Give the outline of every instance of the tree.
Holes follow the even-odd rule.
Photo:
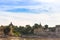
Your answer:
[[[46,30],[48,27],[48,25],[45,25]]]
[[[14,26],[13,29],[14,36],[20,36],[19,29],[19,27],[18,26]]]
[[[27,34],[31,33],[31,26],[30,25],[26,25],[25,30],[26,28],[26,33],[29,33]]]
[[[39,26],[36,22],[33,27],[33,29],[38,28],[38,26]]]
[[[19,28],[16,26],[14,26],[13,29],[14,32],[19,32]]]
[[[25,34],[25,27],[23,26],[19,26],[19,33],[24,34]]]
[[[4,30],[4,34],[7,35],[9,34],[10,30],[9,26],[8,28],[7,26]]]

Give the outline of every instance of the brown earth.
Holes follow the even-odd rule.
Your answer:
[[[60,40],[60,38],[27,38],[15,37],[8,37],[6,38],[0,38],[0,40]]]

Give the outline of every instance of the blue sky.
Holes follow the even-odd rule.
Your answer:
[[[52,10],[50,5],[52,4],[45,2],[38,2],[37,0],[37,2],[33,0],[15,0],[17,1],[13,0],[14,1],[10,0],[11,1],[7,0],[1,0],[0,3],[1,8],[0,6],[1,10],[2,10],[10,12],[22,12],[26,13],[24,12],[31,13],[36,13],[34,12],[38,13],[39,11],[39,13],[46,12],[50,12],[48,11]]]
[[[10,23],[11,22],[13,22],[14,25],[24,25],[28,24],[33,25],[34,23],[38,23],[38,25],[41,21],[42,25],[48,24],[49,26],[53,26],[57,24],[60,24],[60,17],[59,19],[60,15],[60,1],[59,3],[60,0],[0,0],[0,25],[6,25]]]

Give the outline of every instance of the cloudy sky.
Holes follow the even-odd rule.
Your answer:
[[[0,0],[0,25],[7,25],[11,22],[15,25],[23,25],[23,26],[27,24],[33,25],[35,23],[41,24],[40,23],[43,25],[47,24],[52,27],[53,26],[57,25],[58,24],[59,26],[60,22],[60,0]]]

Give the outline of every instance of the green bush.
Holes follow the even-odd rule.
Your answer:
[[[20,36],[22,35],[18,32],[14,32],[14,36]]]

